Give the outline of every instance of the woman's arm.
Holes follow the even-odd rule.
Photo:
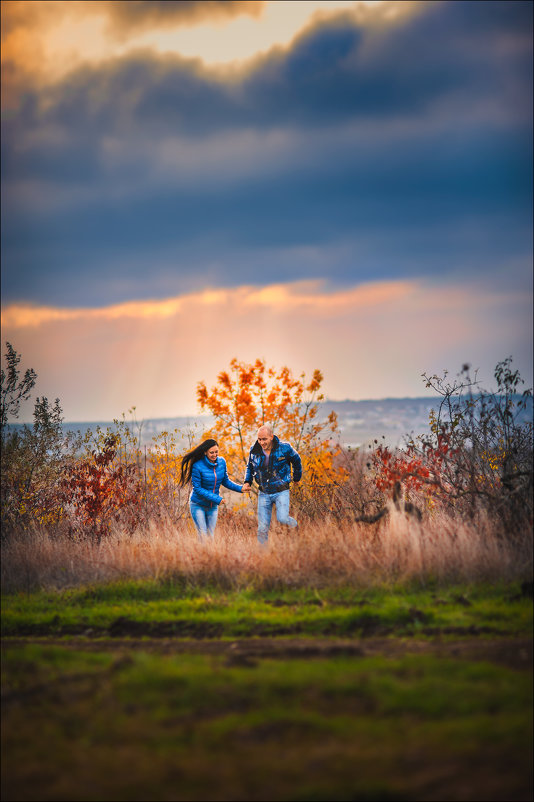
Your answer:
[[[239,485],[229,479],[227,471],[226,463],[224,460],[224,475],[222,481],[223,486],[236,492],[242,492],[242,485]]]

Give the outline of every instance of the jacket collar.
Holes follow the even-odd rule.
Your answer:
[[[213,462],[204,454],[202,458],[205,464],[211,468],[217,468],[217,467],[219,463],[219,457],[217,457],[217,461]]]

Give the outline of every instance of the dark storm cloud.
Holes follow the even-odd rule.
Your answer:
[[[13,127],[20,132],[54,124],[69,131],[74,140],[100,136],[129,127],[154,133],[171,130],[177,135],[204,136],[225,130],[245,127],[326,126],[352,119],[389,119],[425,114],[441,102],[456,102],[461,112],[465,102],[489,100],[504,113],[526,114],[531,86],[531,46],[532,8],[531,3],[457,3],[436,5],[400,28],[379,33],[360,30],[346,21],[311,29],[287,52],[277,50],[260,60],[245,79],[230,83],[203,72],[198,62],[169,58],[155,58],[143,53],[96,68],[78,71],[45,97],[40,105],[30,94]]]
[[[102,14],[108,18],[108,30],[121,40],[134,32],[160,27],[195,24],[204,20],[220,20],[231,19],[239,15],[260,16],[264,6],[263,0],[83,0],[77,3],[69,3],[68,14],[87,15]],[[66,9],[54,3],[50,8],[46,3],[31,3],[31,12],[28,8],[28,3],[19,3],[10,1],[2,4],[2,35],[6,36],[14,30],[26,28],[38,21],[46,20],[53,13],[57,19]]]
[[[259,60],[244,78],[230,82],[202,70],[200,63],[142,54],[77,72],[41,98],[28,94],[16,117],[4,119],[3,154],[4,188],[4,298],[91,304],[177,292],[207,283],[232,285],[325,275],[325,257],[312,262],[297,249],[312,246],[330,255],[329,277],[341,281],[453,271],[467,265],[474,270],[495,270],[507,254],[519,259],[529,252],[531,180],[530,110],[532,5],[528,3],[437,3],[401,26],[379,31],[360,30],[343,17],[303,34],[289,51],[276,50]],[[289,140],[270,150],[263,138],[285,130]],[[240,137],[256,131],[246,163]],[[169,143],[176,148],[177,164],[160,162]],[[178,161],[190,147],[196,155],[196,164]],[[346,250],[333,256],[336,243],[346,244]]]
[[[260,16],[264,3],[257,0],[130,0],[126,2],[117,2],[117,0],[96,0],[85,4],[90,9],[104,10],[109,16],[111,30],[121,37],[144,28],[163,25],[190,24],[205,20],[232,18],[239,15]]]

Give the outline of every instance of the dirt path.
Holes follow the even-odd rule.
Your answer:
[[[370,638],[349,640],[317,638],[255,638],[228,640],[210,639],[195,640],[171,638],[111,638],[107,639],[38,637],[15,637],[2,639],[2,650],[32,644],[47,646],[57,646],[84,651],[106,651],[127,653],[133,650],[166,655],[181,654],[196,654],[225,656],[229,665],[253,665],[256,659],[327,658],[340,656],[357,657],[379,656],[386,658],[394,658],[406,655],[433,655],[437,657],[490,661],[519,670],[530,670],[533,665],[533,641],[528,638],[466,638],[459,640],[428,640],[408,638]]]

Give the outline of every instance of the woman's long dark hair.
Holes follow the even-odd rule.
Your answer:
[[[203,457],[213,446],[217,446],[219,444],[213,439],[208,439],[184,455],[181,465],[180,486],[184,486],[190,482],[193,464]]]

